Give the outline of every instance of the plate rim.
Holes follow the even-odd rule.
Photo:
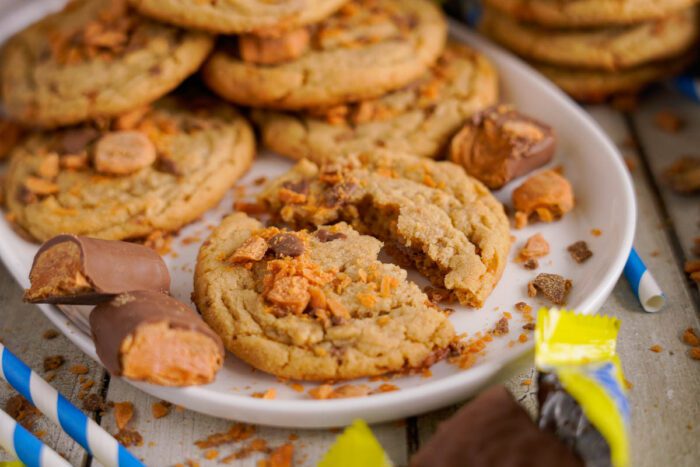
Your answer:
[[[271,426],[302,428],[321,428],[342,426],[357,417],[353,414],[361,412],[368,422],[389,421],[422,413],[463,400],[477,388],[485,385],[533,352],[533,340],[523,345],[506,360],[498,362],[485,362],[470,369],[413,387],[363,398],[323,400],[263,400],[233,393],[229,394],[206,390],[207,386],[196,386],[184,388],[171,388],[124,380],[128,383],[149,394],[209,415]],[[585,298],[578,309],[587,314],[595,313],[611,292],[622,272],[632,245],[636,228],[637,206],[631,177],[624,164],[618,149],[588,113],[549,81],[523,61],[477,34],[455,20],[449,19],[450,35],[474,48],[490,58],[497,57],[497,61],[506,62],[521,75],[529,75],[533,83],[562,105],[603,144],[621,183],[624,211],[622,243],[616,256],[600,281],[595,293]],[[50,305],[38,305],[43,313],[80,349],[103,366],[96,355],[91,338],[58,309]],[[16,268],[5,242],[0,242],[0,257],[19,285],[28,286],[27,279],[16,275]]]

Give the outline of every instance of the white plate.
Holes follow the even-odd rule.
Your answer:
[[[206,386],[177,389],[134,383],[139,388],[155,396],[203,413],[258,424],[292,427],[327,427],[344,425],[356,418],[377,422],[401,418],[432,410],[467,398],[501,373],[512,371],[517,362],[528,361],[532,350],[532,337],[524,344],[516,341],[523,323],[513,304],[523,300],[536,307],[546,303],[526,298],[526,284],[538,272],[555,272],[573,280],[574,285],[568,301],[571,308],[587,313],[595,312],[610,292],[621,272],[632,244],[636,212],[631,180],[615,147],[586,113],[552,85],[523,63],[457,24],[452,24],[452,34],[490,57],[500,70],[505,100],[513,103],[520,109],[554,126],[559,136],[559,145],[554,165],[562,165],[575,189],[576,208],[560,222],[534,225],[513,233],[517,238],[514,250],[530,235],[540,231],[550,243],[552,253],[542,261],[539,271],[528,271],[510,261],[501,281],[481,311],[458,308],[451,318],[458,332],[474,333],[487,330],[508,310],[513,316],[510,335],[494,339],[473,368],[462,370],[443,362],[432,367],[432,377],[412,376],[392,379],[401,390],[361,398],[321,401],[313,400],[272,376],[256,371],[229,354],[215,382]],[[218,207],[207,214],[203,220],[184,229],[172,244],[178,256],[167,255],[166,260],[173,274],[173,295],[189,303],[196,252],[212,226],[230,210],[233,197],[229,195]],[[10,271],[22,286],[28,286],[27,275],[36,246],[21,240],[4,221],[0,223],[0,255]],[[93,342],[81,329],[81,315],[72,323],[56,308],[44,305],[41,309],[54,324],[87,354],[96,359]],[[252,181],[261,176],[273,177],[292,165],[280,157],[268,153],[261,155],[242,183],[252,187]],[[565,247],[577,240],[587,240],[595,255],[583,265],[574,264]],[[273,400],[256,399],[249,395],[269,389],[277,389],[277,398]],[[496,194],[504,202],[510,202],[510,189],[504,189]],[[0,31],[9,31],[9,26],[3,14]],[[23,4],[25,10],[32,6],[36,17],[41,15],[33,5]],[[602,236],[594,237],[591,229],[601,229]],[[28,18],[25,11],[12,18]],[[306,383],[305,391],[315,386]],[[382,382],[368,382],[373,387]]]

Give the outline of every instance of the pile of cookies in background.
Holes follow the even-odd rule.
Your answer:
[[[571,1],[549,0],[483,0],[484,10],[479,27],[481,32],[530,61],[537,69],[577,100],[589,103],[599,102],[615,95],[636,93],[649,84],[677,74],[689,65],[693,59],[698,37],[697,0],[581,0]]]

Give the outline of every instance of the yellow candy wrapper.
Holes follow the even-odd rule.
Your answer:
[[[379,442],[377,441],[368,425],[362,420],[355,420],[336,440],[324,457],[317,465],[317,467],[392,467],[392,464]]]
[[[540,414],[539,422],[540,428],[552,431],[575,450],[588,467],[625,467],[629,465],[629,445],[628,441],[630,414],[622,368],[616,350],[616,342],[620,321],[608,316],[587,316],[568,311],[542,308],[538,313],[536,332],[536,353],[535,360],[538,371]]]

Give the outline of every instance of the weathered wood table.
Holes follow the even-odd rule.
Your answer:
[[[684,197],[673,193],[659,180],[663,169],[680,155],[698,153],[700,144],[700,107],[669,91],[660,89],[648,96],[633,114],[624,114],[608,107],[591,107],[590,112],[619,147],[631,166],[639,208],[639,217],[635,245],[667,295],[668,302],[664,311],[657,314],[644,314],[624,278],[620,280],[601,311],[622,319],[620,351],[627,378],[633,385],[630,393],[633,418],[631,438],[634,466],[691,466],[700,464],[700,362],[691,359],[680,337],[686,327],[698,327],[698,291],[683,272],[683,261],[691,257],[690,248],[694,237],[700,236],[698,197]],[[111,379],[101,367],[87,357],[63,336],[48,340],[41,336],[52,326],[36,308],[21,302],[22,292],[4,268],[0,266],[0,339],[23,358],[32,368],[42,374],[44,357],[60,354],[67,360],[52,383],[80,408],[79,394],[86,391],[85,386],[68,368],[85,364],[89,373],[82,379],[96,382],[89,392],[100,394],[109,401],[132,401],[135,407],[135,418],[132,424],[143,436],[143,445],[130,448],[149,465],[162,466],[179,464],[216,465],[218,461],[205,459],[205,452],[192,443],[216,432],[225,432],[232,423],[184,410],[174,410],[166,417],[154,419],[151,405],[158,401],[118,379]],[[451,407],[434,413],[373,427],[374,432],[396,465],[407,465],[410,457],[432,433],[439,422],[448,417],[457,407]],[[291,440],[295,448],[295,465],[313,465],[328,448],[338,434],[331,430],[292,430],[258,427],[256,434],[274,447]],[[85,452],[57,427],[42,417],[35,426],[45,443],[64,455],[74,466],[97,465]],[[671,110],[685,121],[685,127],[677,134],[666,133],[655,126],[654,118],[659,110]],[[509,380],[508,386],[526,404],[532,404],[534,387],[521,384],[532,377],[532,369]],[[111,433],[116,432],[113,410],[102,416],[96,413],[90,414]],[[0,386],[0,408],[15,393],[3,382]],[[241,447],[240,443],[221,447],[218,459],[222,458]],[[261,455],[253,455],[233,465],[255,466]],[[648,350],[655,343],[663,348],[659,354]],[[0,460],[7,460],[7,454],[0,451]]]

